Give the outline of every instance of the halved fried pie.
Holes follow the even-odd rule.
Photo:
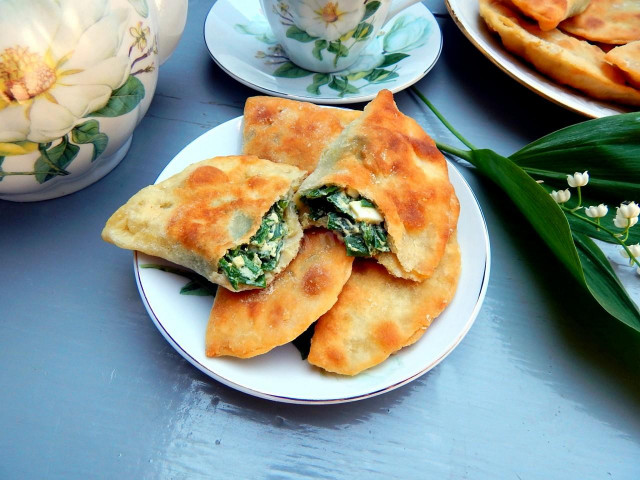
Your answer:
[[[275,163],[252,156],[228,156],[213,158],[189,165],[181,172],[155,185],[148,186],[137,193],[111,216],[102,232],[103,239],[122,248],[144,252],[192,269],[212,282],[236,290],[263,288],[271,282],[276,274],[285,268],[295,256],[299,248],[302,231],[291,198],[305,173],[294,166]]]
[[[396,107],[391,92],[384,90],[366,106],[362,115],[351,123],[339,137],[324,150],[315,171],[305,179],[295,197],[296,204],[301,214],[303,227],[322,226],[338,233],[345,243],[348,256],[374,257],[394,275],[415,280],[430,277],[440,261],[446,244],[457,223],[459,207],[454,190],[449,180],[446,161],[432,140],[414,120],[402,114]]]

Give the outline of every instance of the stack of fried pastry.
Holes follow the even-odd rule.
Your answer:
[[[640,0],[479,0],[480,14],[489,28],[499,35],[506,49],[530,62],[539,71],[560,83],[577,89],[594,98],[629,105],[640,106]]]
[[[312,104],[268,97],[248,98],[245,108],[242,156],[218,157],[190,165],[183,172],[137,193],[108,220],[102,238],[123,248],[139,250],[191,268],[219,285],[206,331],[205,346],[207,356],[254,357],[293,340],[315,323],[308,362],[325,370],[351,376],[380,363],[400,349],[417,341],[454,296],[461,268],[456,233],[459,203],[448,177],[446,161],[422,127],[398,110],[389,91],[382,91],[362,112],[320,107]]]

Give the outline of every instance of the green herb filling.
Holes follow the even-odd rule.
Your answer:
[[[382,223],[373,223],[365,221],[360,221],[350,205],[355,202],[359,202],[359,206],[375,209],[375,204],[359,195],[355,198],[350,196],[340,187],[333,185],[328,185],[302,193],[301,201],[308,206],[310,218],[315,221],[326,218],[327,228],[340,233],[343,237],[348,256],[370,257],[380,252],[389,252],[390,248],[388,242],[387,233]]]
[[[277,266],[288,230],[284,217],[284,212],[288,204],[288,200],[281,200],[274,204],[263,218],[259,229],[251,238],[249,242],[228,251],[219,261],[219,268],[227,277],[234,290],[238,290],[238,286],[242,284],[266,288],[265,272],[273,271]]]

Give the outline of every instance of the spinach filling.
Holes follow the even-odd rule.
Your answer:
[[[228,251],[219,261],[219,269],[225,274],[233,288],[237,291],[240,284],[262,287],[266,287],[265,273],[274,270],[277,266],[288,230],[284,217],[284,212],[288,204],[288,200],[280,200],[274,204],[263,218],[259,229],[251,238],[249,242]]]
[[[388,242],[387,233],[382,223],[376,224],[358,220],[350,206],[351,202],[359,202],[360,207],[376,208],[372,202],[360,196],[356,198],[351,197],[340,187],[333,185],[328,185],[305,192],[301,195],[302,202],[308,206],[310,218],[315,221],[327,217],[327,228],[342,234],[348,256],[370,257],[380,252],[389,252],[390,248]]]

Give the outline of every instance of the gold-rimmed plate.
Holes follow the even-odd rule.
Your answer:
[[[521,59],[509,53],[503,46],[499,38],[490,32],[479,15],[478,0],[445,0],[449,13],[459,28],[475,47],[503,71],[528,88],[546,99],[575,112],[593,118],[598,118],[631,111],[631,109],[615,104],[593,99],[572,88],[563,86],[535,70],[533,66]]]
[[[449,175],[460,203],[458,234],[463,266],[456,295],[444,311],[433,323],[418,342],[401,350],[381,364],[353,377],[326,374],[302,360],[300,354],[292,344],[286,344],[263,355],[244,360],[230,357],[209,358],[205,354],[205,332],[214,296],[180,294],[188,278],[155,268],[141,268],[146,264],[161,264],[166,266],[169,262],[137,252],[134,253],[134,272],[141,298],[152,320],[167,341],[188,361],[208,376],[230,387],[254,396],[281,402],[304,404],[331,404],[361,400],[393,390],[416,379],[440,363],[459,343],[470,329],[482,304],[488,283],[490,267],[490,247],[487,229],[479,204],[469,185],[453,165],[449,163]],[[220,125],[202,135],[187,146],[167,165],[156,181],[160,182],[194,162],[211,156],[240,154],[242,146],[243,116]]]

